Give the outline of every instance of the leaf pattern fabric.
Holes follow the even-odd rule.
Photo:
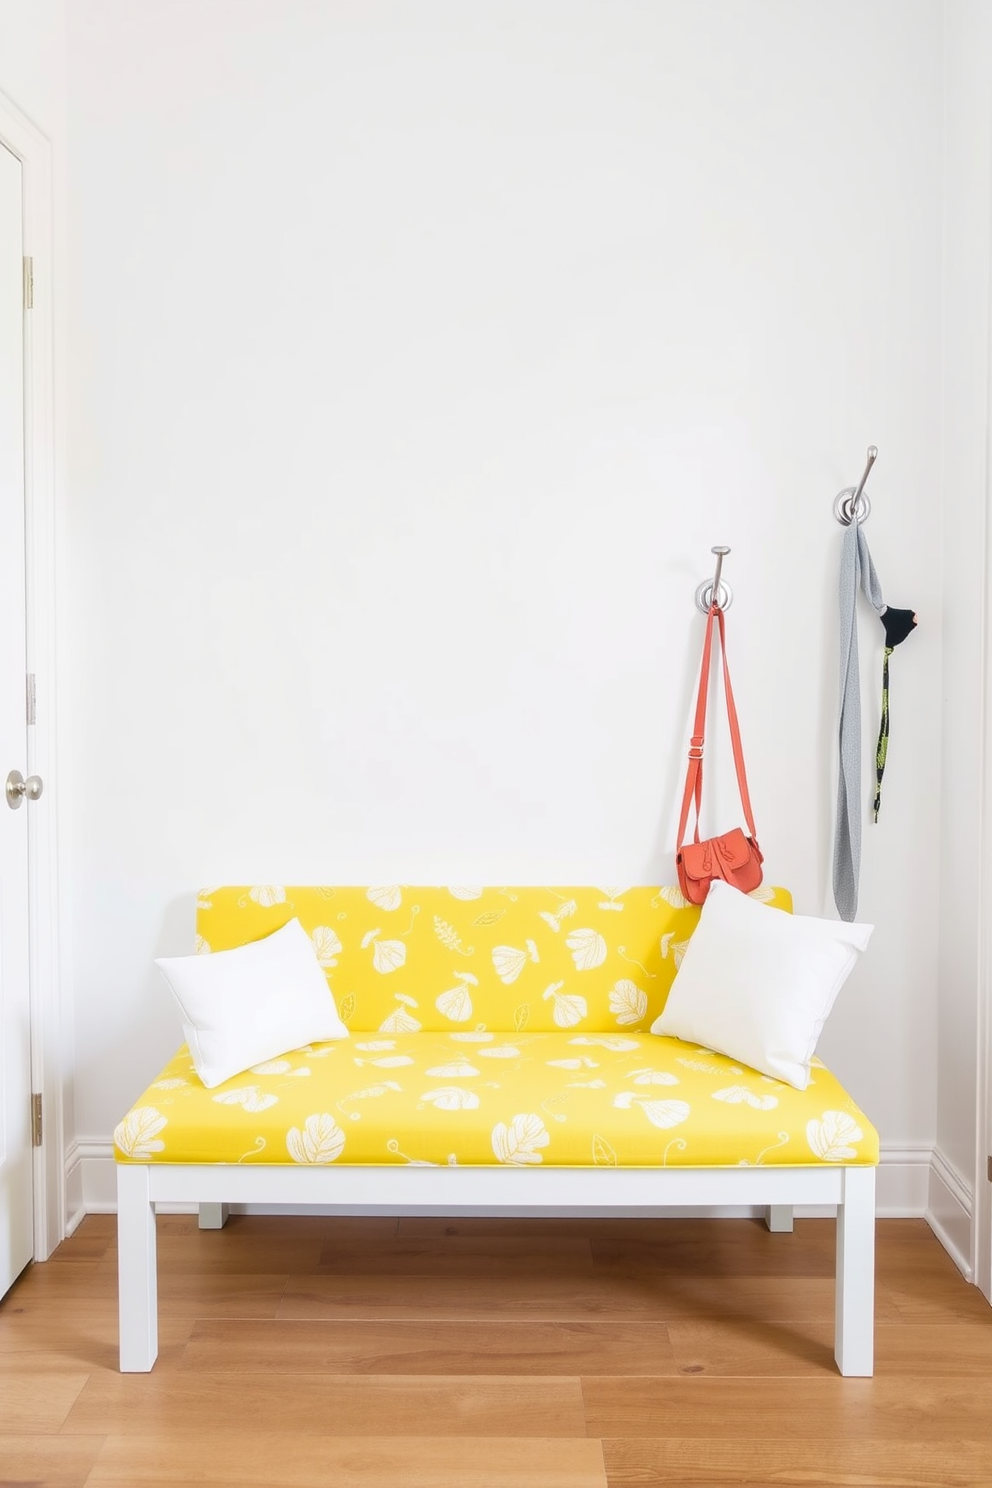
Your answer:
[[[213,1100],[220,1104],[241,1106],[246,1112],[257,1113],[266,1110],[278,1102],[278,1096],[271,1093],[262,1093],[256,1084],[250,1086],[228,1090],[214,1095]]]
[[[688,1119],[691,1109],[687,1102],[680,1100],[669,1100],[661,1101],[644,1099],[643,1097],[635,1097],[636,1104],[652,1124],[659,1128],[666,1129],[682,1124]]]
[[[651,1068],[640,1070],[633,1072],[633,1079],[636,1084],[643,1085],[671,1085],[678,1084],[679,1080],[677,1076],[668,1071]]]
[[[607,952],[607,943],[603,935],[594,929],[584,928],[575,931],[566,938],[566,943],[571,953],[576,969],[580,971],[592,970],[601,965],[606,958]]]
[[[552,1001],[554,1021],[557,1027],[566,1028],[577,1026],[587,1015],[588,1007],[586,999],[577,995],[564,994],[559,989],[565,984],[556,983],[546,989],[541,998]]]
[[[311,938],[319,964],[326,970],[335,967],[337,963],[337,958],[342,949],[341,942],[333,928],[324,925],[315,927],[311,934]]]
[[[293,1161],[302,1164],[326,1164],[336,1161],[343,1151],[345,1143],[344,1133],[328,1113],[317,1113],[307,1117],[301,1130],[293,1126],[287,1134],[286,1145]]]
[[[509,1124],[499,1123],[493,1129],[491,1138],[493,1150],[499,1163],[519,1166],[543,1162],[540,1150],[549,1144],[550,1138],[542,1119],[537,1114],[519,1114],[514,1116]]]
[[[377,940],[374,945],[373,954],[373,964],[376,971],[384,975],[392,972],[402,967],[406,959],[406,947],[402,941],[396,940]]]
[[[492,952],[493,965],[497,976],[504,985],[512,985],[527,965],[529,959],[539,960],[534,941],[529,941],[527,949],[520,950],[510,946],[500,945],[495,947]]]
[[[117,1153],[135,1162],[147,1162],[165,1149],[165,1142],[157,1138],[167,1124],[167,1117],[153,1106],[139,1105],[132,1109],[115,1130],[114,1140]],[[170,1082],[158,1081],[158,1088],[167,1088]]]
[[[813,1084],[804,1092],[739,1066],[720,1054],[651,1034],[598,1035],[566,1030],[509,1036],[487,1030],[399,1033],[391,1037],[359,1036],[292,1052],[210,1091],[202,1087],[186,1049],[180,1051],[116,1130],[119,1162],[221,1162],[286,1163],[423,1163],[471,1166],[605,1166],[876,1163],[878,1135],[830,1072],[815,1062]]]
[[[648,1006],[647,994],[630,979],[625,978],[617,982],[609,994],[609,1008],[619,1025],[635,1025],[643,1022]]]
[[[407,1009],[411,1006],[416,1006],[415,1000],[397,996],[400,1006],[394,1009],[379,1027],[378,1031],[394,1034],[418,1032],[422,1025]]]
[[[778,1104],[778,1097],[772,1094],[756,1092],[741,1085],[736,1085],[713,1092],[713,1099],[732,1104],[746,1104],[757,1110],[773,1110]]]
[[[811,1119],[807,1125],[807,1140],[812,1151],[824,1162],[848,1162],[857,1157],[857,1144],[863,1140],[863,1133],[857,1121],[849,1111],[827,1110],[819,1120]]]
[[[328,1164],[656,1166],[874,1164],[878,1159],[878,1134],[835,1078],[815,1059],[813,1083],[802,1093],[707,1049],[650,1034],[700,915],[674,887],[299,887],[271,885],[212,887],[197,898],[197,948],[206,955],[257,940],[297,917],[308,934],[351,1037],[282,1054],[207,1092],[184,1047],[137,1101],[114,1133],[118,1162]],[[762,886],[762,897],[781,910],[792,907],[786,891]]]
[[[454,1026],[551,1033],[563,1027],[561,1017],[577,1014],[576,1029],[647,1031],[660,1014],[700,913],[673,887],[426,887],[405,885],[325,887],[271,886],[211,886],[198,899],[195,930],[207,954],[232,948],[268,935],[296,916],[309,936],[348,1030],[447,1031]],[[792,907],[788,892],[762,885],[771,903],[784,910]],[[394,989],[413,999],[406,1017],[398,1017]],[[561,999],[581,998],[584,1005],[541,996],[554,983]]]
[[[248,889],[248,898],[254,903],[264,908],[268,908],[286,903],[286,891],[282,886],[253,886]]]
[[[383,910],[390,912],[399,909],[402,903],[402,886],[394,885],[392,886],[383,886],[371,887],[366,890],[366,896],[370,903]]]
[[[455,1111],[477,1109],[480,1104],[480,1097],[473,1091],[460,1087],[448,1086],[426,1092],[420,1097],[422,1101],[432,1104],[439,1109],[447,1111]]]
[[[435,1001],[436,1008],[445,1018],[455,1022],[465,1022],[472,1016],[473,1008],[470,986],[478,985],[478,979],[470,973],[456,971],[454,975],[460,984],[439,995]]]

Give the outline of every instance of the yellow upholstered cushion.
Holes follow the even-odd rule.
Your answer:
[[[320,887],[244,886],[203,890],[197,905],[197,945],[203,952],[231,949],[270,934],[296,916],[311,936],[343,1020],[351,1031],[394,1033],[482,1028],[518,1032],[647,1030],[660,1013],[700,909],[687,904],[677,888],[503,887]],[[792,907],[786,890],[761,888],[755,894],[785,910]]]
[[[695,1166],[873,1164],[878,1160],[878,1135],[833,1076],[815,1059],[810,1087],[802,1092],[680,1040],[618,1030],[609,1031],[500,1034],[484,1031],[358,1035],[349,1040],[316,1045],[268,1062],[209,1091],[201,1084],[185,1047],[144,1094],[115,1132],[117,1160],[143,1163],[382,1164]]]

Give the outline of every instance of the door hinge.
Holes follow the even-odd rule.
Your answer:
[[[36,683],[35,674],[27,674],[26,679],[26,723],[33,726],[36,722]]]
[[[992,1155],[989,1155],[987,1159],[987,1173],[988,1181],[992,1184]]]
[[[41,1093],[33,1093],[31,1099],[31,1109],[32,1143],[34,1147],[41,1147],[43,1138],[43,1111],[42,1106],[43,1098]]]
[[[33,309],[33,257],[24,256],[23,261],[23,300],[24,308],[28,310]]]

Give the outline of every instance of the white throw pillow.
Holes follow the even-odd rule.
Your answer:
[[[874,926],[793,915],[768,906],[719,880],[713,882],[663,1010],[651,1027],[651,1033],[672,1036],[706,1046],[804,1091],[809,1083],[810,1065],[820,1033],[840,989],[869,940]]]
[[[250,1067],[308,1043],[348,1037],[348,1031],[339,1017],[333,996],[306,931],[295,918],[268,937],[231,950],[188,956],[156,959],[178,1005],[194,1065],[205,1086],[211,1089]]]

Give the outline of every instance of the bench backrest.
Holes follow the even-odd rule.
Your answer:
[[[224,886],[201,891],[197,905],[197,947],[204,952],[231,949],[266,936],[296,916],[311,938],[345,1024],[353,1031],[551,1031],[564,1028],[601,1033],[647,1030],[660,1012],[700,911],[686,902],[677,888],[338,886],[269,886]],[[791,896],[783,889],[760,889],[758,895],[783,909],[791,909]]]

